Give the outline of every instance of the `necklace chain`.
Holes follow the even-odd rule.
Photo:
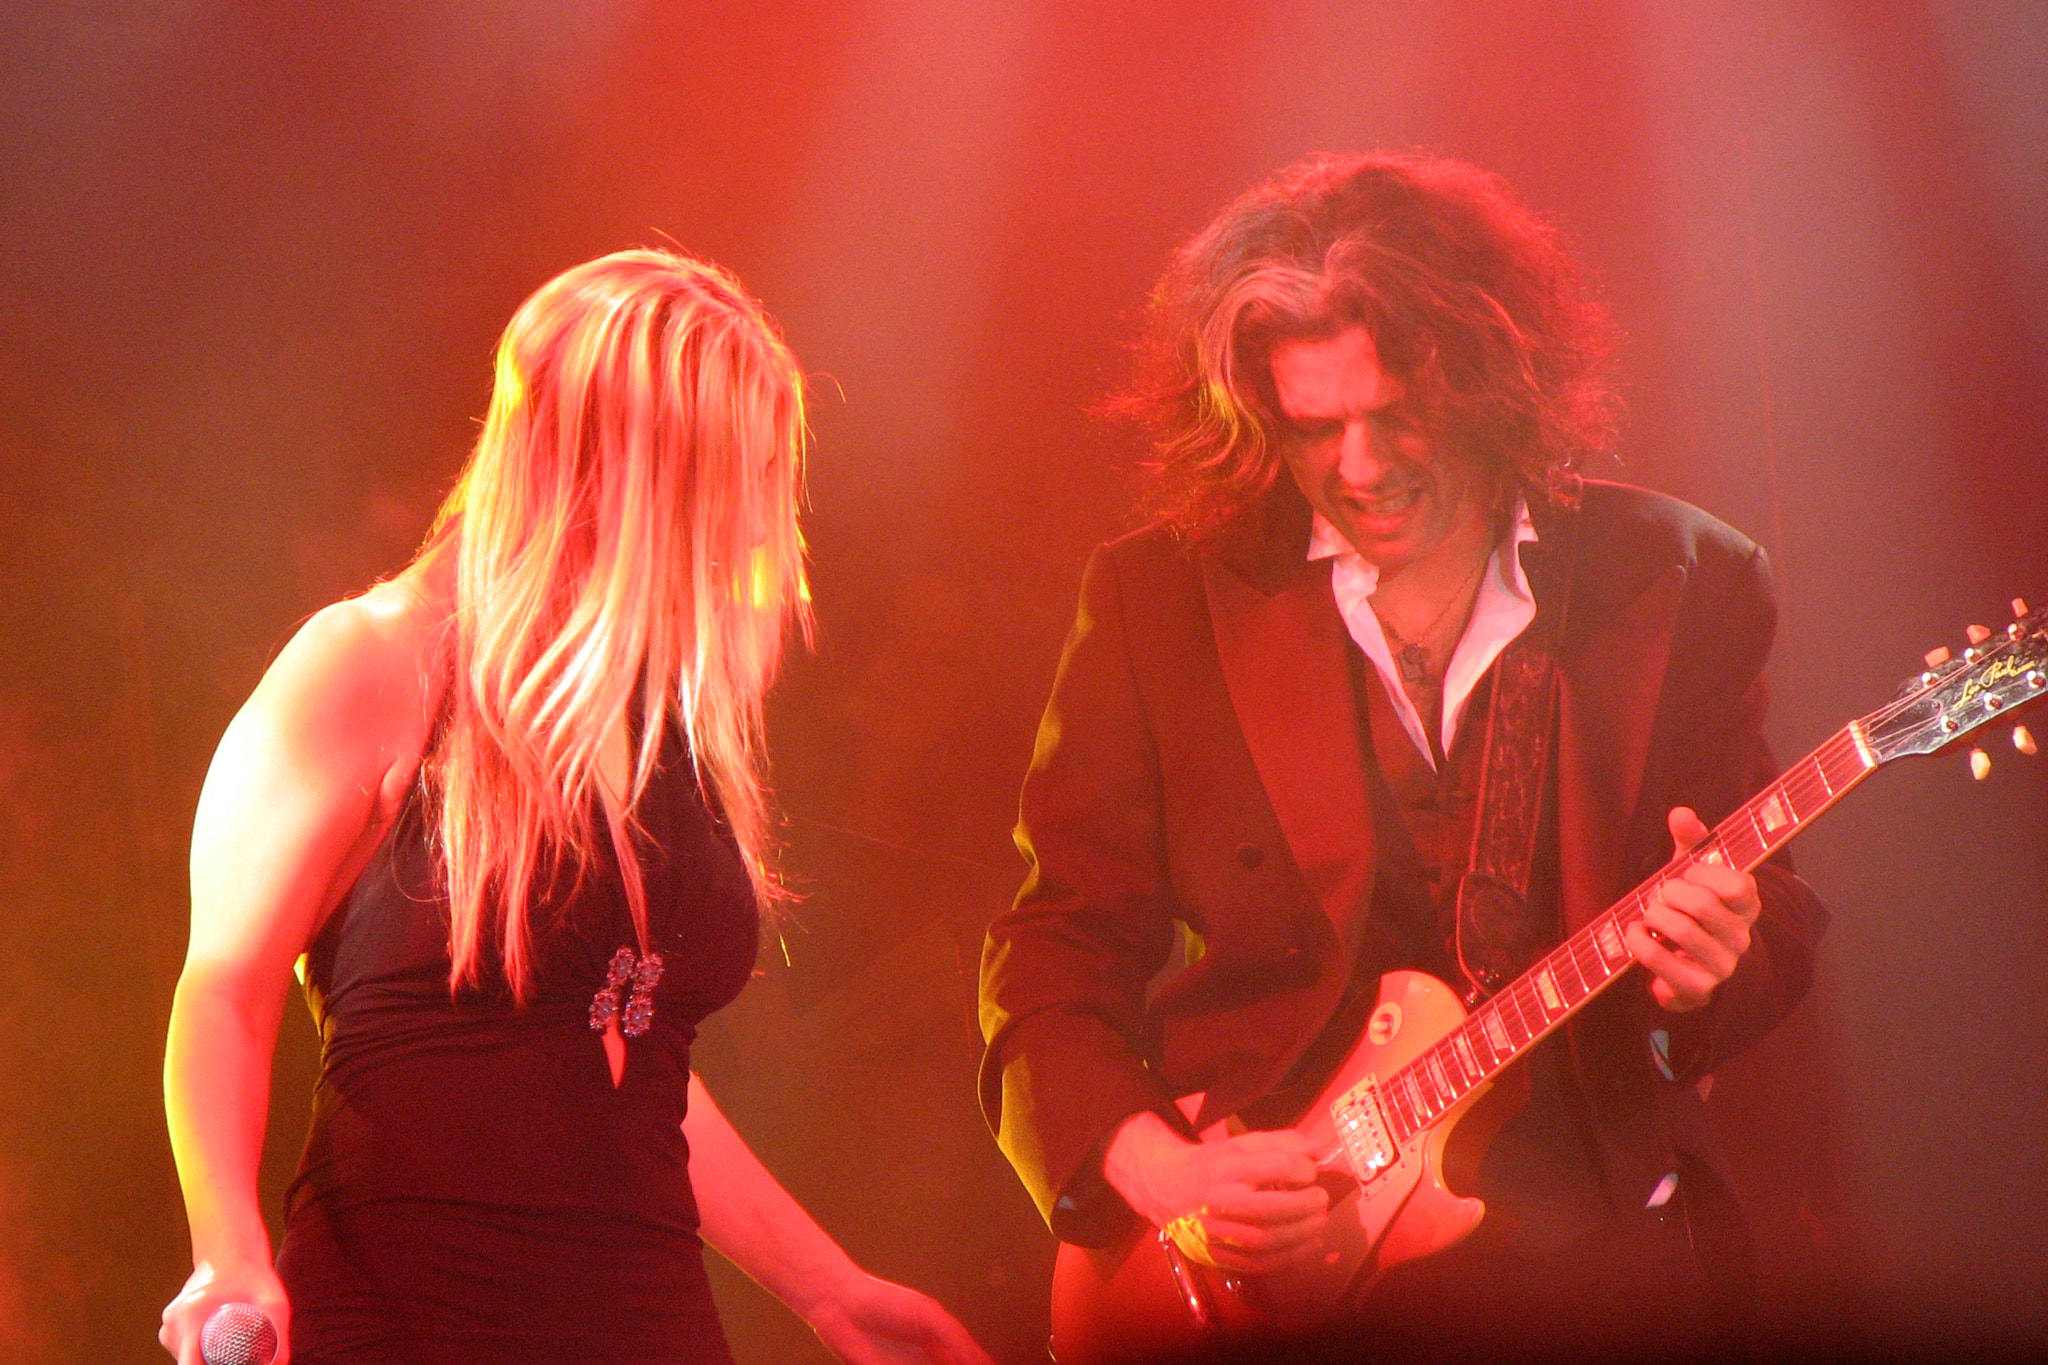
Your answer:
[[[1421,642],[1429,637],[1467,590],[1489,560],[1481,557],[1455,591],[1448,597],[1432,619],[1412,640],[1406,637],[1375,609],[1383,634],[1399,647],[1396,659],[1405,682],[1410,686],[1423,686],[1428,684],[1431,652]]]

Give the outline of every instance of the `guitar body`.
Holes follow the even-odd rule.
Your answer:
[[[1399,971],[1384,975],[1366,1031],[1295,1128],[1315,1141],[1333,1202],[1321,1262],[1270,1277],[1244,1277],[1190,1261],[1147,1225],[1113,1247],[1096,1250],[1061,1244],[1055,1264],[1052,1295],[1052,1353],[1059,1365],[1118,1365],[1184,1354],[1230,1337],[1308,1328],[1338,1316],[1392,1266],[1448,1247],[1472,1232],[1485,1213],[1482,1201],[1454,1194],[1442,1181],[1443,1148],[1454,1126],[1486,1090],[1482,1085],[1431,1127],[1399,1146],[1398,1158],[1363,1184],[1356,1177],[1331,1117],[1337,1101],[1367,1078],[1390,1076],[1444,1037],[1467,1017],[1453,989],[1423,972]],[[1204,1141],[1222,1140],[1230,1129],[1221,1123],[1202,1134]]]
[[[1927,671],[1907,680],[1894,700],[1844,728],[1600,915],[1467,1015],[1452,989],[1422,972],[1398,971],[1385,975],[1362,1037],[1295,1127],[1314,1139],[1332,1210],[1320,1263],[1270,1276],[1240,1277],[1191,1262],[1149,1227],[1110,1249],[1092,1251],[1062,1244],[1054,1266],[1052,1350],[1059,1365],[1122,1365],[1187,1357],[1237,1336],[1307,1330],[1339,1323],[1386,1269],[1448,1247],[1471,1233],[1485,1213],[1481,1201],[1454,1194],[1443,1181],[1444,1148],[1452,1132],[1498,1075],[1634,966],[1623,933],[1643,918],[1659,885],[1706,863],[1752,870],[1880,766],[1902,757],[1945,752],[1978,731],[2048,699],[2048,610],[2013,601],[2015,619],[2001,635],[1976,626],[1960,659],[1941,649],[1926,656]],[[2016,727],[2013,741],[2023,754],[2037,751],[2033,736]],[[1201,1137],[1218,1141],[1230,1131],[1220,1124]],[[1202,1097],[1180,1101],[1191,1115]]]

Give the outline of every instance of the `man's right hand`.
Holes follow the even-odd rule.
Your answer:
[[[1206,1264],[1253,1274],[1268,1273],[1315,1258],[1328,1220],[1328,1195],[1318,1184],[1311,1140],[1292,1130],[1252,1131],[1214,1142],[1190,1143],[1155,1113],[1146,1110],[1123,1122],[1104,1150],[1104,1178],[1144,1219],[1167,1230],[1184,1253]]]

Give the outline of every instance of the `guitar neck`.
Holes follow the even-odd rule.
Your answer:
[[[1714,828],[1706,839],[1680,854],[1480,1006],[1444,1038],[1380,1084],[1380,1093],[1397,1141],[1404,1141],[1432,1125],[1477,1087],[1522,1056],[1635,964],[1624,942],[1624,930],[1643,918],[1656,887],[1700,864],[1724,864],[1751,871],[1871,773],[1880,763],[1859,722],[1846,726]]]

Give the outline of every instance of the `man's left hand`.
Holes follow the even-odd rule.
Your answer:
[[[1652,995],[1665,1010],[1680,1014],[1707,1004],[1716,988],[1732,974],[1751,941],[1751,928],[1761,911],[1757,885],[1750,874],[1724,864],[1697,863],[1681,877],[1661,883],[1651,895],[1644,919],[1628,928],[1625,937],[1632,955],[1650,971]],[[1692,809],[1679,806],[1669,812],[1668,823],[1676,848],[1683,851],[1706,837],[1709,831]]]

